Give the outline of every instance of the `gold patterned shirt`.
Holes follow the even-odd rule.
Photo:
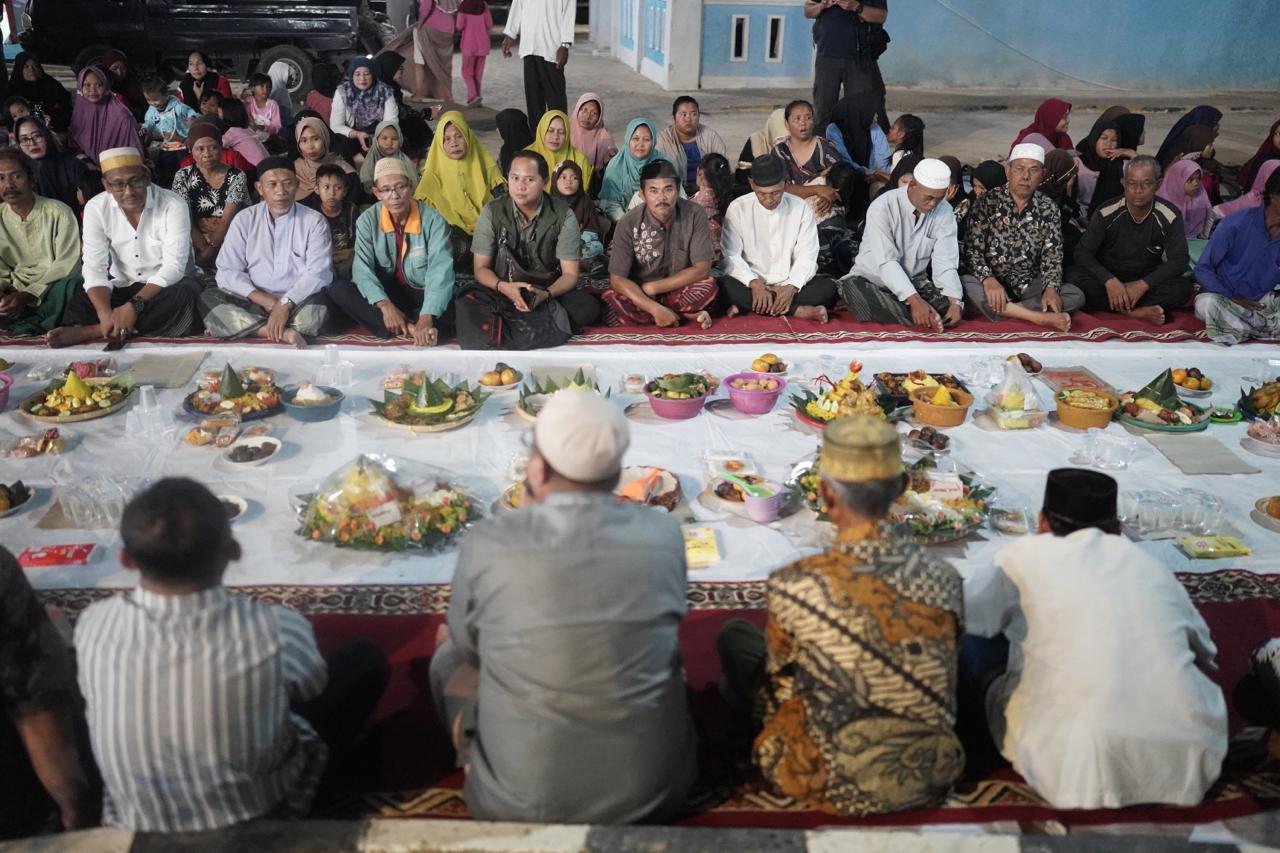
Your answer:
[[[755,758],[765,777],[784,793],[825,812],[851,816],[876,815],[932,805],[941,800],[964,767],[964,752],[954,732],[958,641],[963,629],[962,579],[950,565],[929,555],[921,545],[895,536],[883,523],[867,539],[847,530],[827,552],[792,563],[772,574],[768,583],[767,660],[764,725],[755,743]]]

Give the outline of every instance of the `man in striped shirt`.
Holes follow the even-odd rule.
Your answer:
[[[310,624],[297,611],[257,604],[230,592],[220,584],[227,564],[241,556],[220,501],[191,479],[168,479],[154,485],[127,505],[122,520],[122,564],[140,572],[140,584],[133,592],[95,604],[84,612],[75,632],[80,688],[85,698],[92,746],[105,783],[103,823],[133,830],[166,832],[214,829],[261,816],[307,812],[326,764],[326,738],[353,739],[376,705],[387,679],[385,658],[368,644],[342,651],[342,664],[330,658],[335,683],[329,683],[329,669],[318,651]]]

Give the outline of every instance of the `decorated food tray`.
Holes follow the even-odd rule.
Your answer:
[[[415,432],[429,433],[446,431],[461,427],[473,420],[489,397],[477,386],[473,386],[465,381],[451,387],[445,380],[425,378],[420,384],[408,381],[401,392],[385,391],[383,401],[370,400],[373,413],[384,422]]]
[[[660,507],[672,513],[682,500],[682,489],[675,474],[665,469],[645,466],[630,466],[623,469],[615,493],[620,501],[637,503],[643,505]]]
[[[969,389],[963,382],[951,374],[947,373],[932,374],[919,370],[908,373],[893,373],[883,372],[875,374],[874,378],[881,392],[891,398],[894,407],[910,406],[910,392],[921,388],[932,388],[940,385],[952,390],[959,390],[968,393]]]
[[[1245,418],[1252,420],[1268,420],[1280,413],[1280,379],[1241,392],[1241,397],[1237,405],[1240,411]]]
[[[20,405],[20,410],[33,420],[49,423],[75,423],[105,417],[125,407],[133,394],[134,387],[130,373],[115,377],[83,379],[70,370],[65,378],[55,379],[44,389],[31,396]]]
[[[1153,431],[1170,432],[1192,432],[1206,429],[1210,422],[1210,410],[1182,400],[1178,395],[1172,370],[1165,370],[1138,392],[1125,392],[1120,395],[1117,419],[1132,426]]]
[[[587,376],[583,368],[579,368],[567,382],[557,382],[554,378],[546,377],[540,379],[531,373],[520,389],[515,409],[520,415],[530,420],[536,420],[539,412],[554,393],[571,388],[584,388],[600,392],[598,384],[594,379]],[[611,391],[605,391],[605,397],[610,396]]]
[[[276,415],[283,411],[282,391],[275,383],[275,372],[265,368],[249,367],[237,371],[228,363],[216,377],[210,374],[201,379],[198,389],[184,398],[183,408],[186,413],[195,417],[223,414],[236,414],[243,420],[256,420]]]
[[[451,544],[466,527],[479,517],[474,500],[439,471],[419,463],[373,454],[365,454],[334,472],[311,494],[303,496],[298,535],[313,541],[330,543],[340,547],[379,551],[439,548]]]
[[[816,378],[816,383],[829,386],[820,392],[806,390],[791,395],[790,401],[799,421],[817,429],[824,429],[827,423],[837,418],[857,414],[863,414],[884,419],[894,406],[888,397],[877,395],[872,388],[863,383],[860,377],[862,366],[858,361],[852,361],[849,365],[849,372],[837,382],[824,375]]]

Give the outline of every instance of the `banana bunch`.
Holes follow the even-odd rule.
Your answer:
[[[1280,409],[1280,380],[1265,383],[1261,386],[1242,393],[1240,404],[1242,409],[1264,419],[1275,416]]]

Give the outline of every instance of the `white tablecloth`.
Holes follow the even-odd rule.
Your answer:
[[[400,365],[473,381],[499,358],[528,373],[544,366],[594,365],[602,386],[620,387],[622,375],[708,369],[720,377],[748,368],[761,346],[568,348],[535,353],[473,353],[454,349],[348,348],[342,355],[356,366],[343,413],[334,421],[304,425],[283,414],[268,421],[286,447],[262,467],[232,471],[217,461],[218,451],[183,445],[180,430],[159,441],[126,438],[126,413],[63,428],[74,445],[62,458],[0,459],[1,480],[23,479],[42,491],[30,507],[0,522],[0,541],[15,553],[28,546],[88,542],[100,544],[89,566],[36,569],[29,573],[36,587],[130,586],[134,578],[118,564],[119,535],[111,531],[41,530],[35,526],[51,502],[57,476],[98,471],[149,477],[185,475],[205,481],[215,492],[243,495],[250,503],[249,512],[233,526],[245,555],[226,575],[227,584],[367,584],[448,582],[455,553],[386,555],[343,550],[297,538],[289,492],[313,484],[363,451],[385,453],[430,463],[454,473],[488,508],[506,485],[509,464],[529,423],[513,412],[516,392],[493,396],[474,423],[451,433],[415,435],[374,423],[365,412],[385,373]],[[791,365],[788,381],[796,385],[821,373],[840,379],[851,357],[864,362],[866,378],[875,372],[921,369],[965,373],[977,358],[1027,350],[1047,366],[1085,365],[1120,389],[1137,389],[1168,366],[1197,366],[1216,381],[1215,404],[1233,403],[1260,358],[1280,358],[1280,347],[1255,345],[1228,350],[1205,344],[1156,345],[1076,342],[998,346],[938,342],[847,347],[782,346],[771,349]],[[814,454],[821,436],[796,422],[784,395],[773,413],[750,420],[731,420],[706,412],[691,421],[633,424],[626,464],[663,466],[677,473],[690,498],[705,484],[704,450],[748,450],[770,478],[786,478],[795,462]],[[1261,528],[1248,517],[1257,497],[1280,493],[1280,460],[1250,455],[1238,445],[1246,425],[1211,426],[1210,433],[1263,471],[1254,475],[1186,477],[1144,440],[1130,469],[1116,473],[1121,488],[1202,489],[1222,497],[1229,520],[1253,549],[1252,557],[1217,561],[1188,561],[1170,541],[1141,544],[1174,571],[1209,571],[1230,566],[1261,572],[1280,572],[1280,535]],[[1066,465],[1084,438],[1049,425],[1027,432],[989,432],[971,422],[951,432],[954,457],[1000,488],[1001,500],[1038,508],[1047,470]],[[726,519],[714,522],[724,545],[723,561],[690,577],[706,581],[759,580],[777,567],[817,548],[816,529],[793,521],[777,530]],[[277,368],[283,385],[312,377],[324,354],[319,350],[300,352],[264,346],[210,346],[202,370],[253,364]],[[40,428],[16,411],[18,402],[43,386],[23,377],[32,364],[64,365],[73,358],[101,357],[97,349],[66,351],[9,347],[0,354],[16,364],[13,399],[0,420],[0,434],[32,434]],[[962,570],[988,559],[1003,537],[991,531],[944,551]],[[190,347],[134,347],[119,354],[122,369],[144,352],[190,352]],[[176,411],[188,389],[160,390],[160,401]]]

